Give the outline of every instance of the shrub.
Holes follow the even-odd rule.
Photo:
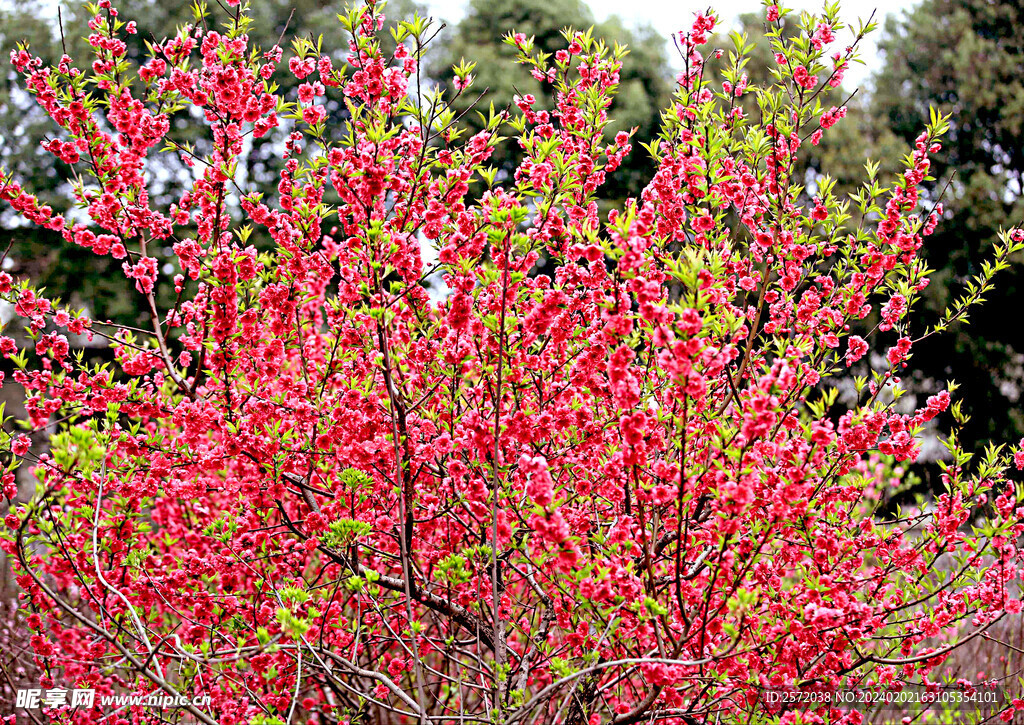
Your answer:
[[[736,36],[720,89],[704,79],[702,50],[716,19],[703,14],[678,38],[685,67],[653,153],[659,169],[640,197],[599,219],[594,193],[631,150],[629,131],[602,142],[623,50],[569,29],[564,50],[546,58],[520,33],[505,38],[556,100],[543,110],[529,96],[484,113],[485,130],[467,139],[446,95],[431,93],[417,73],[430,25],[420,18],[393,26],[396,51],[380,54],[381,6],[370,3],[339,16],[352,38],[347,66],[337,68],[310,39],[296,39],[292,56],[248,47],[244,4],[219,32],[200,19],[158,44],[141,69],[124,62],[121,34],[134,32],[105,0],[94,9],[91,70],[44,66],[23,47],[11,55],[28,88],[63,131],[46,147],[76,169],[76,213],[57,217],[6,174],[0,195],[30,222],[61,230],[66,241],[121,260],[127,281],[151,312],[152,331],[106,326],[1,273],[0,292],[26,325],[27,342],[1,341],[14,381],[26,389],[27,428],[49,432],[49,450],[33,454],[26,434],[10,439],[4,494],[15,498],[14,469],[28,462],[39,485],[31,501],[8,514],[4,549],[15,562],[43,685],[211,699],[209,706],[186,705],[200,722],[489,722],[512,723],[756,722],[776,717],[765,691],[889,690],[930,681],[947,654],[1019,609],[1021,511],[1008,448],[996,447],[974,465],[949,436],[942,492],[928,508],[876,515],[937,414],[964,415],[945,391],[916,406],[900,392],[914,342],[961,319],[1024,243],[1020,230],[1007,231],[994,259],[935,330],[914,330],[912,309],[929,276],[917,250],[941,218],[939,206],[918,192],[947,123],[936,114],[888,185],[871,162],[860,193],[840,200],[829,177],[806,178],[793,156],[845,115],[820,103],[822,89],[838,85],[857,45],[831,56],[841,25],[834,13],[800,18],[801,32],[782,38],[786,10],[766,8],[777,64],[767,87],[751,87],[743,74],[747,41]],[[274,200],[247,193],[235,170],[249,138],[278,132],[285,165]],[[178,154],[195,168],[195,184],[169,209],[152,209],[145,189],[163,154]],[[206,159],[161,141],[178,115],[207,124],[216,150]],[[514,134],[526,157],[513,178],[500,178],[486,164],[503,131]],[[813,705],[785,705],[783,722],[857,721],[860,714]],[[95,365],[73,350],[68,335],[104,336],[117,363]],[[854,324],[892,341],[885,360],[868,361]],[[326,96],[347,103],[351,121],[343,130],[324,124]],[[297,100],[277,97],[273,79],[283,72],[302,80]],[[172,283],[179,297],[173,309],[158,310],[153,290]],[[107,715],[99,700],[66,716],[79,723]],[[136,706],[111,717],[150,723],[159,714]],[[840,406],[837,385],[853,376],[857,399]],[[463,90],[472,82],[469,64],[453,69]],[[255,229],[273,242],[257,249]]]

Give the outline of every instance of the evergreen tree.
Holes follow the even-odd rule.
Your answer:
[[[1019,2],[994,2],[987,0],[926,0],[901,20],[890,20],[880,46],[886,60],[875,81],[872,109],[877,124],[886,126],[907,143],[913,140],[927,121],[930,105],[952,115],[950,133],[933,167],[932,197],[941,196],[946,215],[924,249],[929,264],[937,270],[927,296],[931,314],[936,315],[962,292],[963,283],[989,251],[999,228],[1021,223],[1024,218],[1024,38],[1024,6]],[[1024,389],[1024,328],[1014,318],[1024,304],[1024,279],[1010,274],[988,297],[987,311],[973,317],[970,327],[923,341],[915,358],[918,390],[927,391],[957,371],[957,381],[965,390],[966,406],[974,414],[964,433],[965,443],[1024,434],[1024,419],[1019,402]]]

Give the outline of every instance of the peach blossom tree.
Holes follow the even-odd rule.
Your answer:
[[[846,108],[822,106],[822,91],[839,85],[867,28],[846,28],[832,8],[817,16],[764,7],[776,64],[763,88],[747,80],[748,40],[734,35],[732,51],[707,48],[717,18],[704,13],[677,39],[683,68],[652,155],[657,169],[641,196],[607,212],[597,205],[600,187],[634,148],[630,131],[606,132],[624,50],[571,28],[553,57],[513,30],[505,39],[556,101],[545,109],[527,94],[484,112],[485,130],[469,137],[450,105],[472,86],[472,63],[458,65],[446,90],[431,87],[419,70],[433,28],[422,17],[389,25],[395,51],[382,52],[383,4],[370,1],[338,16],[351,39],[344,65],[302,37],[288,51],[250,47],[247,4],[232,2],[225,26],[201,17],[157,44],[141,68],[126,62],[124,36],[137,30],[106,0],[91,8],[91,60],[46,66],[23,46],[10,59],[56,127],[46,148],[73,169],[75,212],[59,217],[5,172],[0,197],[28,222],[60,231],[64,241],[122,261],[126,288],[150,314],[147,330],[108,325],[1,271],[0,292],[24,332],[0,339],[6,379],[25,388],[26,420],[3,444],[4,550],[14,564],[40,686],[193,698],[176,715],[143,707],[43,707],[51,722],[155,723],[182,716],[204,723],[471,723],[595,725],[862,721],[856,709],[768,701],[765,692],[883,691],[935,684],[948,654],[1020,609],[1020,447],[995,446],[975,461],[948,435],[941,486],[930,506],[893,513],[882,508],[940,412],[962,421],[954,386],[923,401],[908,400],[901,386],[916,342],[962,320],[1024,241],[1014,228],[937,326],[924,328],[912,313],[930,274],[918,251],[941,218],[941,206],[921,191],[947,122],[935,113],[906,158],[869,163],[859,192],[841,199],[828,176],[809,177],[795,155],[843,120]],[[237,172],[251,138],[274,134],[284,163],[275,194],[255,194]],[[189,189],[169,208],[154,208],[147,190],[162,154],[178,154],[195,173]],[[213,150],[204,157],[165,138],[176,116],[206,125]],[[518,143],[525,160],[507,179],[487,164],[498,143]],[[79,336],[105,338],[115,363],[93,364],[73,347]],[[288,72],[301,81],[296,98],[279,97],[274,79]],[[345,128],[325,124],[327,99],[347,105]],[[30,467],[36,493],[18,498],[15,470]],[[723,57],[725,83],[712,85],[704,59]],[[884,358],[866,356],[871,335],[889,349]],[[29,433],[47,432],[45,451],[30,448]],[[174,289],[175,304],[161,308],[157,291]]]

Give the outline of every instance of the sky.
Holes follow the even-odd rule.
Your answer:
[[[696,12],[705,11],[709,6],[717,9],[720,20],[732,27],[740,14],[751,12],[763,12],[761,0],[628,0],[585,0],[599,23],[612,15],[618,15],[628,27],[647,23],[663,34],[668,42],[673,32],[689,27]],[[888,0],[882,3],[877,0],[842,0],[840,16],[849,25],[856,25],[856,19],[867,19],[875,9],[879,27],[862,45],[861,57],[867,63],[863,66],[854,66],[847,74],[847,87],[859,86],[881,63],[876,43],[887,14],[894,14],[898,17],[916,4],[916,0]],[[426,4],[433,16],[456,23],[464,14],[467,3],[463,0],[427,0]],[[784,5],[797,10],[820,11],[823,6],[822,0],[788,0]]]

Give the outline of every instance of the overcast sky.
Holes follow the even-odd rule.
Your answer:
[[[705,10],[710,6],[717,10],[721,21],[733,25],[739,14],[762,11],[761,0],[636,0],[586,0],[597,20],[601,21],[614,14],[619,15],[628,27],[646,23],[663,33],[667,41],[673,32],[689,27],[696,12]],[[867,66],[854,66],[847,75],[847,85],[851,87],[862,82],[879,64],[875,43],[883,25],[885,16],[891,13],[900,14],[916,4],[915,0],[842,0],[840,16],[851,26],[858,19],[867,19],[875,8],[880,27],[863,46],[862,56]],[[433,16],[455,23],[464,15],[465,0],[428,0],[426,4]],[[824,7],[822,0],[788,0],[784,5],[798,10],[819,11]]]

